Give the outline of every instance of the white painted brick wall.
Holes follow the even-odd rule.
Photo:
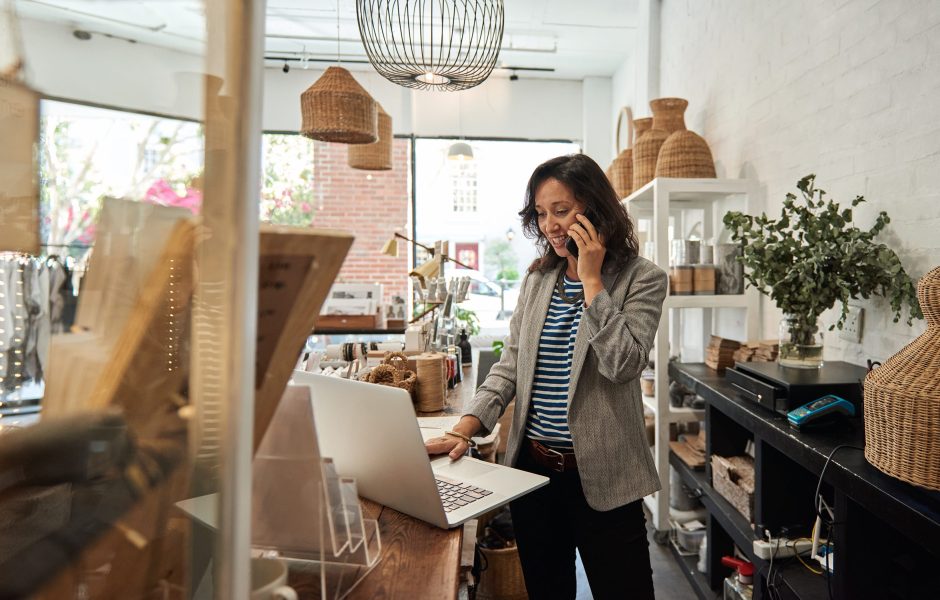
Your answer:
[[[688,98],[687,126],[707,138],[721,177],[755,177],[761,182],[759,203],[777,214],[785,195],[805,173],[816,172],[818,183],[836,199],[847,203],[858,193],[870,200],[855,218],[860,227],[870,226],[878,210],[886,210],[893,220],[881,240],[898,251],[907,270],[917,278],[940,263],[940,0],[765,0],[757,3],[734,0],[662,0],[660,95]],[[863,364],[866,358],[885,359],[925,329],[922,321],[909,328],[904,322],[893,324],[887,304],[883,300],[858,301],[867,310],[862,344],[844,343],[834,332],[827,335],[825,357]],[[780,312],[769,302],[764,302],[763,337],[776,337]],[[823,318],[827,326],[837,319],[835,309]]]

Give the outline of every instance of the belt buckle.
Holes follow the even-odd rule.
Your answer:
[[[557,461],[557,466],[549,467],[558,472],[565,472],[565,457],[563,453],[543,444],[539,444],[542,450],[549,456],[553,458]]]

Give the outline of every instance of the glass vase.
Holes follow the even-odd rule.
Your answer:
[[[781,366],[797,368],[814,369],[822,367],[823,363],[823,333],[819,330],[818,321],[794,315],[785,315],[780,323],[779,332],[780,343],[779,347],[778,362]]]

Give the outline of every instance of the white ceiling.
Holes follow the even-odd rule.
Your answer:
[[[498,66],[518,67],[518,76],[570,79],[612,75],[633,49],[637,22],[637,0],[505,0],[505,31]],[[204,52],[205,0],[16,0],[17,11],[25,18],[54,22],[92,33],[92,44],[96,36],[106,35],[193,53]],[[267,57],[280,57],[267,64],[280,68],[285,58],[310,60],[310,66],[325,65],[335,61],[337,53],[337,5],[339,9],[339,45],[343,61],[351,68],[371,69],[368,64],[358,65],[354,62],[367,60],[356,25],[355,0],[268,0],[265,49]],[[501,76],[508,76],[510,71],[500,71]]]

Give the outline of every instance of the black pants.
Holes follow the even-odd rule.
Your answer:
[[[596,511],[588,505],[576,470],[563,473],[548,471],[534,464],[523,447],[516,468],[550,477],[549,484],[510,503],[511,513],[527,590],[531,600],[573,600],[576,596],[575,548],[579,550],[594,600],[653,600],[654,596],[647,534],[641,500],[607,511]]]

